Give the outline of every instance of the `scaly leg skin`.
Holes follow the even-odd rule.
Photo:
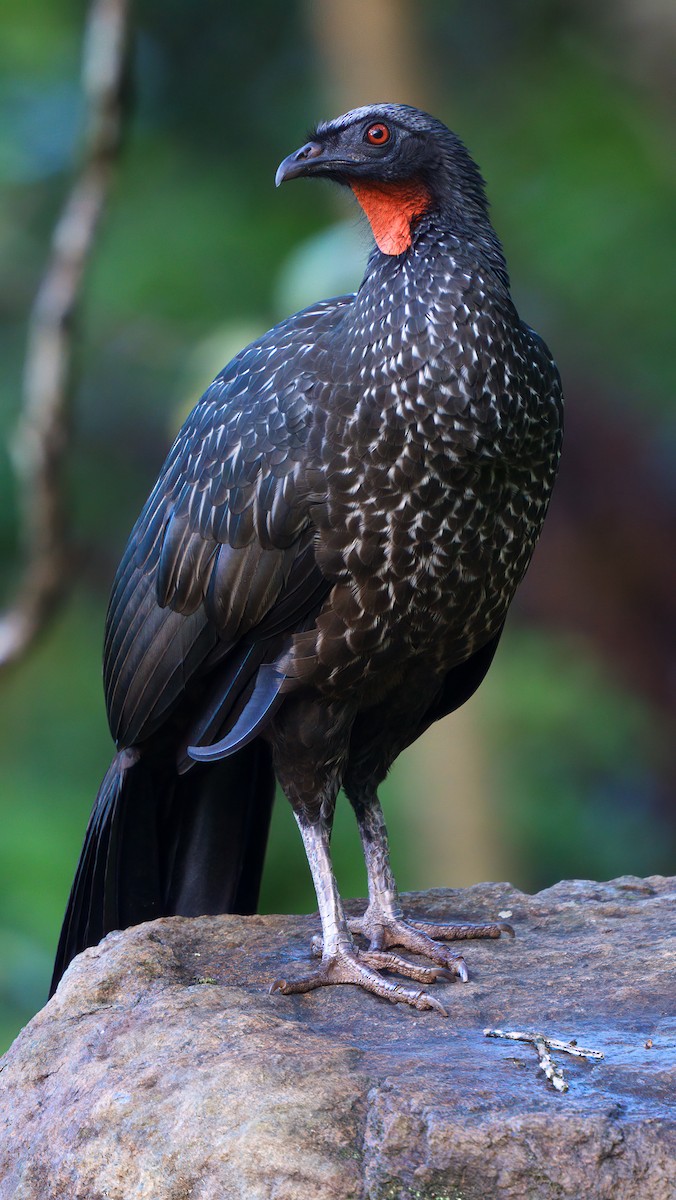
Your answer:
[[[318,969],[298,979],[281,979],[274,982],[269,991],[286,994],[303,993],[319,987],[335,984],[355,984],[367,991],[396,1003],[405,1003],[419,1010],[433,1010],[444,1016],[449,1015],[441,1003],[421,988],[413,988],[380,975],[381,970],[395,971],[419,983],[429,984],[440,978],[450,978],[446,969],[423,967],[409,962],[378,947],[363,951],[355,946],[344,912],[334,876],[329,850],[329,832],[324,822],[313,825],[296,813],[316,891],[322,926],[322,961]]]
[[[480,938],[499,938],[503,932],[514,938],[513,928],[504,922],[485,924],[440,924],[422,921],[405,920],[390,865],[387,833],[383,813],[377,796],[374,792],[366,800],[351,798],[357,819],[368,875],[369,904],[363,916],[348,921],[349,930],[368,939],[370,952],[382,952],[394,946],[402,947],[427,958],[450,971],[463,981],[467,981],[468,973],[464,958],[434,939],[461,940]]]

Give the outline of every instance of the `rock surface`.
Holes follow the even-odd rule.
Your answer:
[[[110,937],[74,962],[52,1002],[26,1027],[0,1064],[0,1197],[4,1200],[313,1200],[562,1200],[672,1200],[676,1192],[676,1053],[673,915],[676,880],[623,878],[607,884],[565,882],[531,897],[499,883],[405,897],[409,913],[441,919],[485,920],[510,909],[517,939],[466,944],[471,983],[436,983],[435,992],[449,1008],[449,1020],[390,1004],[345,986],[298,996],[267,995],[270,981],[304,968],[316,917],[218,917],[165,919]],[[570,1086],[562,1096],[546,1081],[532,1046],[483,1038],[484,1027],[539,1031],[603,1051],[599,1064],[557,1055]]]

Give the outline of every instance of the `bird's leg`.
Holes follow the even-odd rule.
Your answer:
[[[368,938],[370,951],[383,951],[392,946],[400,946],[424,956],[441,965],[464,981],[468,978],[465,960],[435,939],[462,940],[477,938],[497,938],[504,932],[513,936],[513,929],[504,923],[476,924],[443,924],[405,919],[390,864],[388,840],[384,817],[376,792],[371,792],[367,795],[350,797],[357,819],[367,869],[369,902],[364,916],[348,921],[349,930]]]
[[[322,986],[334,984],[354,984],[370,992],[394,1002],[406,1003],[419,1010],[433,1009],[446,1017],[446,1011],[440,1003],[421,988],[415,989],[380,975],[380,969],[395,971],[421,983],[432,983],[441,976],[449,976],[444,969],[420,967],[379,948],[361,951],[355,945],[346,918],[334,875],[329,849],[329,825],[322,818],[314,824],[294,809],[301,833],[316,892],[322,927],[321,966],[301,978],[276,980],[271,989],[285,994],[306,992]]]

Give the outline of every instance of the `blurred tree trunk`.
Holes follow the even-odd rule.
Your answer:
[[[383,101],[408,103],[425,108],[433,103],[425,75],[415,19],[416,5],[409,0],[344,0],[339,4],[326,0],[309,0],[309,14],[322,71],[323,87],[329,102],[334,108],[326,117],[366,104]]]
[[[401,757],[392,774],[397,786],[411,801],[410,811],[415,817],[414,835],[418,842],[420,857],[406,881],[407,888],[424,888],[444,886],[460,887],[484,880],[505,881],[512,869],[512,863],[501,841],[492,799],[500,782],[491,765],[497,760],[490,727],[486,719],[480,692],[454,714],[435,724]]]
[[[438,723],[403,756],[392,772],[395,789],[415,802],[415,833],[418,865],[408,869],[405,886],[466,885],[479,880],[507,878],[511,868],[493,831],[494,819],[491,802],[492,784],[486,765],[490,755],[489,737],[480,700],[475,700],[447,719]],[[364,104],[387,100],[412,104],[432,112],[438,107],[429,73],[425,73],[416,5],[409,0],[345,0],[337,5],[328,0],[309,0],[308,11],[329,108],[326,117]]]

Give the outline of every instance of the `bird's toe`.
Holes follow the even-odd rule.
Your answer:
[[[361,951],[355,950],[341,950],[334,955],[324,958],[317,969],[295,979],[276,979],[270,988],[270,993],[279,992],[286,995],[303,993],[325,986],[344,984],[353,984],[372,994],[395,1003],[403,1003],[420,1011],[434,1011],[445,1017],[449,1014],[440,1001],[426,992],[424,988],[416,989],[382,975],[382,971],[394,972],[418,983],[432,984],[440,979],[447,980],[453,977],[445,967],[426,967],[412,963],[396,954],[369,950]]]

